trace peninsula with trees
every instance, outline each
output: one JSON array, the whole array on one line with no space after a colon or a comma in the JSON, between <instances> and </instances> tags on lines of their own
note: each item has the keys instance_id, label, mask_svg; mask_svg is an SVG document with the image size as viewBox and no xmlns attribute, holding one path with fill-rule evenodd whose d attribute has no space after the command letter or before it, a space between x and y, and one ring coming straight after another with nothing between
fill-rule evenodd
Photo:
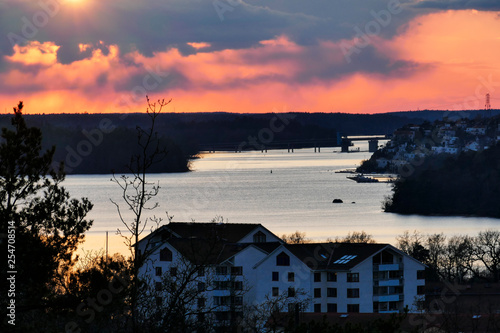
<instances>
[{"instance_id":1,"label":"peninsula with trees","mask_svg":"<svg viewBox=\"0 0 500 333\"><path fill-rule=\"evenodd\" d=\"M376 152L356 170L360 172L390 172L399 174L399 178L394 185L392 196L388 197L383 205L384 211L404 214L445 215L500 217L500 208L498 204L500 197L500 117L487 118L479 117L474 119L438 120L432 123L427 121L419 125L407 125L395 131L391 140L381 149Z\"/></svg>"}]
</instances>

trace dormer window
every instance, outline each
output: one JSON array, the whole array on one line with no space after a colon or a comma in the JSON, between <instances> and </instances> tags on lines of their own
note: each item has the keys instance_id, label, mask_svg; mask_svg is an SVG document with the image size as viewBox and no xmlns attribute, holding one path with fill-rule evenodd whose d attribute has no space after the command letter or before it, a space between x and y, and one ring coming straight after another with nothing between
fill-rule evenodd
<instances>
[{"instance_id":1,"label":"dormer window","mask_svg":"<svg viewBox=\"0 0 500 333\"><path fill-rule=\"evenodd\" d=\"M266 236L262 231L258 231L258 232L254 234L253 238L253 242L256 243L265 243L266 241Z\"/></svg>"},{"instance_id":2,"label":"dormer window","mask_svg":"<svg viewBox=\"0 0 500 333\"><path fill-rule=\"evenodd\" d=\"M163 248L165 249L160 250L160 261L172 261L172 252L167 248Z\"/></svg>"},{"instance_id":3,"label":"dormer window","mask_svg":"<svg viewBox=\"0 0 500 333\"><path fill-rule=\"evenodd\" d=\"M279 266L290 266L290 258L286 253L282 252L281 253L277 255L276 260L276 265Z\"/></svg>"}]
</instances>

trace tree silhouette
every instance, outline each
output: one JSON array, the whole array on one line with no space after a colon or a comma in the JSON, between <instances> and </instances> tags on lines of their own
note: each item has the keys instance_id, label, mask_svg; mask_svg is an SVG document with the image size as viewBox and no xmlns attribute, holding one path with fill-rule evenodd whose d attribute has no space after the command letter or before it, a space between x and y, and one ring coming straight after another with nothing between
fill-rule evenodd
<instances>
[{"instance_id":1,"label":"tree silhouette","mask_svg":"<svg viewBox=\"0 0 500 333\"><path fill-rule=\"evenodd\" d=\"M22 114L24 103L20 102L14 109L14 116L12 120L12 128L2 128L0 147L0 234L14 234L13 240L5 241L0 237L0 244L14 254L14 260L8 270L17 272L15 281L16 321L16 328L26 331L35 331L40 328L40 322L30 321L36 315L42 321L45 315L62 305L56 300L64 291L64 280L67 273L76 261L75 251L84 238L84 232L90 228L92 221L84 220L92 205L85 197L80 200L70 199L69 194L61 185L65 178L62 163L56 171L52 166L52 159L55 148L42 152L42 136L39 128L28 128ZM6 294L2 289L1 307L5 310ZM1 278L2 287L6 288L6 278Z\"/></svg>"},{"instance_id":2,"label":"tree silhouette","mask_svg":"<svg viewBox=\"0 0 500 333\"><path fill-rule=\"evenodd\" d=\"M157 228L162 220L161 218L148 216L146 211L151 211L158 207L158 202L151 202L158 194L160 187L158 183L148 181L147 175L153 165L163 160L168 152L162 147L155 126L156 121L163 108L171 102L159 99L157 103L152 103L146 95L148 105L146 112L150 119L150 126L145 129L137 126L137 142L139 149L139 153L132 155L128 168L132 176L123 175L119 178L114 174L112 180L121 188L123 204L133 215L128 218L118 203L111 200L116 207L121 221L128 233L118 229L117 233L123 237L131 253L131 269L130 302L132 317L132 332L138 332L138 300L142 284L138 275L139 269L150 254L146 251L142 252L138 249L140 237L149 225L151 232Z\"/></svg>"}]
</instances>

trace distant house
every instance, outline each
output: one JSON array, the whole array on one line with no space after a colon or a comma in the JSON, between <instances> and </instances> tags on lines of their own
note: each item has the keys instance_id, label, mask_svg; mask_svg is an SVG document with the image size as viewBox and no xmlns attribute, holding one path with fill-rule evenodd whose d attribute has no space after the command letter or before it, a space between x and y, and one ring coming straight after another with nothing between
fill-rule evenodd
<instances>
[{"instance_id":1,"label":"distant house","mask_svg":"<svg viewBox=\"0 0 500 333\"><path fill-rule=\"evenodd\" d=\"M486 133L486 128L481 126L473 126L475 127L470 127L466 128L466 133L473 135L485 135Z\"/></svg>"},{"instance_id":2,"label":"distant house","mask_svg":"<svg viewBox=\"0 0 500 333\"><path fill-rule=\"evenodd\" d=\"M232 314L241 312L244 304L259 304L270 298L284 296L288 299L287 310L292 311L298 300L309 300L303 312L332 313L383 313L402 312L406 306L412 312L417 311L417 305L424 300L424 265L391 245L387 244L312 243L304 244L285 244L282 240L260 224L204 223L169 223L140 241L139 247L143 253L149 253L149 259L140 270L140 275L161 290L162 276L177 273L180 262L203 266L203 275L197 283L213 284L211 288L202 285L199 290L198 301L192 304L193 308L211 306L215 308L216 321L228 321ZM162 295L157 293L155 297L160 305Z\"/></svg>"},{"instance_id":3,"label":"distant house","mask_svg":"<svg viewBox=\"0 0 500 333\"><path fill-rule=\"evenodd\" d=\"M477 141L474 141L467 143L464 148L465 151L477 151L481 150L481 146Z\"/></svg>"},{"instance_id":4,"label":"distant house","mask_svg":"<svg viewBox=\"0 0 500 333\"><path fill-rule=\"evenodd\" d=\"M456 133L456 131L452 129L445 129L440 131L441 135L439 136L447 138L455 137Z\"/></svg>"},{"instance_id":5,"label":"distant house","mask_svg":"<svg viewBox=\"0 0 500 333\"><path fill-rule=\"evenodd\" d=\"M415 137L415 131L409 130L398 130L394 132L393 137L393 141L395 138L396 142L398 140L413 140Z\"/></svg>"}]
</instances>

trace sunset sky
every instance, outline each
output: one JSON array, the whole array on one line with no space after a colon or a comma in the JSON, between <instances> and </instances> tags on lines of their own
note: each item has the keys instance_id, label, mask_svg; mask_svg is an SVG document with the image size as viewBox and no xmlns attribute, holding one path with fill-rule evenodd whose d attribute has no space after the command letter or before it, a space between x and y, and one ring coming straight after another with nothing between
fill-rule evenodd
<instances>
[{"instance_id":1,"label":"sunset sky","mask_svg":"<svg viewBox=\"0 0 500 333\"><path fill-rule=\"evenodd\" d=\"M7 113L20 100L25 101L27 113L73 113L144 112L145 97L173 99L168 111L175 112L225 111L232 112L280 112L291 111L369 113L425 109L444 109L455 110L485 108L485 94L490 93L492 108L500 108L500 2L495 0L369 0L48 0L0 0L0 113Z\"/></svg>"}]
</instances>

